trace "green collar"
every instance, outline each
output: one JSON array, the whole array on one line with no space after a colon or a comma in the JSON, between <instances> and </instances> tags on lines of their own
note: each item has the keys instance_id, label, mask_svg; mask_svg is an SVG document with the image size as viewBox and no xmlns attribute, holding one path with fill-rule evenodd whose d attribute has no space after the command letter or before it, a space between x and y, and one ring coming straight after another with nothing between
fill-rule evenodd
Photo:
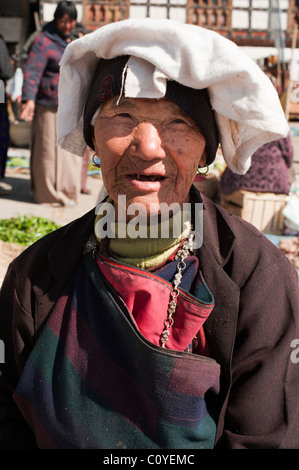
<instances>
[{"instance_id":1,"label":"green collar","mask_svg":"<svg viewBox=\"0 0 299 470\"><path fill-rule=\"evenodd\" d=\"M113 253L114 257L120 261L143 270L150 269L164 262L171 254L175 252L181 243L188 235L191 229L191 220L183 220L182 212L177 212L173 217L168 219L163 222L155 223L145 227L139 228L139 232L135 232L137 236L134 238L128 234L132 233L132 224L118 223L115 224L115 237L109 237L109 248ZM99 242L101 239L99 233L99 222L103 215L97 215L95 222L95 236ZM111 204L112 200L108 199L107 202Z\"/></svg>"}]
</instances>

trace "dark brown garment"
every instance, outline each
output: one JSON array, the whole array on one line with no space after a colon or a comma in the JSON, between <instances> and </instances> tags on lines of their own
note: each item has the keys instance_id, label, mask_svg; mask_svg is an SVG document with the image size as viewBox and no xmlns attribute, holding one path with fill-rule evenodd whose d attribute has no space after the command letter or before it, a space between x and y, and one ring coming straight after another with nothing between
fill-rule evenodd
<instances>
[{"instance_id":1,"label":"dark brown garment","mask_svg":"<svg viewBox=\"0 0 299 470\"><path fill-rule=\"evenodd\" d=\"M296 271L284 254L251 225L232 215L203 196L204 208L203 224L204 232L204 243L197 253L204 278L215 299L215 306L204 326L211 355L221 366L221 392L218 399L220 415L217 431L217 447L232 448L257 448L274 449L299 448L299 365L291 361L291 342L299 336L299 300L298 279ZM35 447L35 440L13 401L12 394L17 384L24 365L42 326L67 281L81 259L85 243L93 232L94 210L81 218L42 239L24 252L11 264L0 294L0 337L5 343L6 362L0 366L0 448ZM200 202L200 194L192 188L194 202Z\"/></svg>"}]
</instances>

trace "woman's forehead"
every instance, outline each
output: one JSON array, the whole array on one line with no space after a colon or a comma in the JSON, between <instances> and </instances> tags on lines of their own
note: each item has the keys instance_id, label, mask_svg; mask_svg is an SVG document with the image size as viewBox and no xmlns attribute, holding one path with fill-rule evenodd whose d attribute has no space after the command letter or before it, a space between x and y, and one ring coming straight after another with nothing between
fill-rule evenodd
<instances>
[{"instance_id":1,"label":"woman's forehead","mask_svg":"<svg viewBox=\"0 0 299 470\"><path fill-rule=\"evenodd\" d=\"M149 98L139 98L119 97L115 96L107 100L103 105L102 109L128 109L137 110L145 107L156 108L157 111L161 110L165 111L174 112L181 115L187 116L187 114L176 104L172 101L166 98L155 99Z\"/></svg>"}]
</instances>

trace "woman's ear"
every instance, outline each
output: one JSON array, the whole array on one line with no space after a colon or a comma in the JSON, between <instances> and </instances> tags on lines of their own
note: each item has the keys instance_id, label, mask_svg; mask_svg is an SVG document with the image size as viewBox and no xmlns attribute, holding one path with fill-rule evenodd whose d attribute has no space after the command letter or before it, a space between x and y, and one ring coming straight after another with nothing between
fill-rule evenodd
<instances>
[{"instance_id":1,"label":"woman's ear","mask_svg":"<svg viewBox=\"0 0 299 470\"><path fill-rule=\"evenodd\" d=\"M92 130L92 138L93 148L95 151L96 152L97 152L96 145L96 141L94 135L94 130Z\"/></svg>"},{"instance_id":2,"label":"woman's ear","mask_svg":"<svg viewBox=\"0 0 299 470\"><path fill-rule=\"evenodd\" d=\"M207 154L206 147L205 147L199 161L198 167L205 167L207 163L206 164L207 160Z\"/></svg>"}]
</instances>

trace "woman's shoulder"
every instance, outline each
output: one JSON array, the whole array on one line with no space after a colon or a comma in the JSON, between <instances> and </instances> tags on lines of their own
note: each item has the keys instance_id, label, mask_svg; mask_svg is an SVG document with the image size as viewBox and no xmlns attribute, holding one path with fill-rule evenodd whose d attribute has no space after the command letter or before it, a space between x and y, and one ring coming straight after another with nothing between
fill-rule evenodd
<instances>
[{"instance_id":1,"label":"woman's shoulder","mask_svg":"<svg viewBox=\"0 0 299 470\"><path fill-rule=\"evenodd\" d=\"M204 203L209 214L208 218L214 222L214 230L217 230L217 238L219 241L220 251L224 252L224 249L233 254L234 259L236 263L242 264L246 265L249 271L257 268L261 268L276 264L280 265L282 269L293 270L293 267L283 252L271 241L267 237L267 236L250 223L235 215L219 205L210 200L204 199Z\"/></svg>"},{"instance_id":2,"label":"woman's shoulder","mask_svg":"<svg viewBox=\"0 0 299 470\"><path fill-rule=\"evenodd\" d=\"M65 48L66 44L65 40L64 40L59 36L54 27L54 22L49 22L51 23L46 24L43 29L33 36L32 41L32 46L33 50L42 48L44 54L48 48L53 48L54 44L58 43Z\"/></svg>"},{"instance_id":3,"label":"woman's shoulder","mask_svg":"<svg viewBox=\"0 0 299 470\"><path fill-rule=\"evenodd\" d=\"M81 217L57 229L38 240L22 252L10 265L15 272L22 273L24 277L28 276L33 279L37 274L47 270L52 258L63 266L70 259L75 259L80 257L84 245L90 234L91 235L95 214L93 209Z\"/></svg>"}]
</instances>

